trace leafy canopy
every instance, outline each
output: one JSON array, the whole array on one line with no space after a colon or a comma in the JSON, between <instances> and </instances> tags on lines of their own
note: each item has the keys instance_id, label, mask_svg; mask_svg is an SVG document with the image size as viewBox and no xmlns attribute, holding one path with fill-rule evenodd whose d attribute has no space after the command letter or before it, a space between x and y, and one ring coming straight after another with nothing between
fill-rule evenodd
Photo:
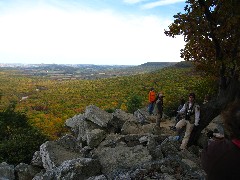
<instances>
[{"instance_id":1,"label":"leafy canopy","mask_svg":"<svg viewBox=\"0 0 240 180\"><path fill-rule=\"evenodd\" d=\"M177 35L183 35L186 43L185 47L181 51L181 57L188 61L194 61L196 66L200 69L212 74L218 75L220 69L221 71L220 76L232 76L234 72L239 71L240 60L238 60L239 56L239 49L240 30L239 26L240 22L240 1L238 0L186 0L185 13L179 13L174 16L175 20L169 27L169 30L165 30L166 36L174 37Z\"/></svg>"}]
</instances>

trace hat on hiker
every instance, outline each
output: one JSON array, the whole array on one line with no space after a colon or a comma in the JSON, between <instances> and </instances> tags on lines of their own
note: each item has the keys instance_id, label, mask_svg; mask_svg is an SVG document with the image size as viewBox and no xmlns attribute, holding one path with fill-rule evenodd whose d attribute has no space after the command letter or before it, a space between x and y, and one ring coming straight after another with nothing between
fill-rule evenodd
<instances>
[{"instance_id":1,"label":"hat on hiker","mask_svg":"<svg viewBox=\"0 0 240 180\"><path fill-rule=\"evenodd\" d=\"M163 92L159 92L159 97L165 97L163 94Z\"/></svg>"}]
</instances>

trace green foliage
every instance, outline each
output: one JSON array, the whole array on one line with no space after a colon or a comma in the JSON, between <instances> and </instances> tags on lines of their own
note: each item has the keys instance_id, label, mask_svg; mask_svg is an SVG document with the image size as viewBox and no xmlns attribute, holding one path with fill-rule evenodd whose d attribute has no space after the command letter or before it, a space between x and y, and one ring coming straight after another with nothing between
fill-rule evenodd
<instances>
[{"instance_id":1,"label":"green foliage","mask_svg":"<svg viewBox=\"0 0 240 180\"><path fill-rule=\"evenodd\" d=\"M18 112L14 111L15 107L15 103L13 103L4 111L0 112L0 161L4 161L11 164L17 164L21 162L30 163L34 152L38 150L40 145L48 139L40 132L40 131L33 127L28 123L26 115Z\"/></svg>"},{"instance_id":2,"label":"green foliage","mask_svg":"<svg viewBox=\"0 0 240 180\"><path fill-rule=\"evenodd\" d=\"M105 110L105 111L109 113L112 113L116 110L113 108L109 108Z\"/></svg>"},{"instance_id":3,"label":"green foliage","mask_svg":"<svg viewBox=\"0 0 240 180\"><path fill-rule=\"evenodd\" d=\"M189 92L195 92L197 96L197 102L201 103L203 100L206 93L214 97L217 88L216 79L212 76L197 72L191 67L185 68L169 67L150 73L129 76L92 80L79 80L59 81L36 77L16 76L11 71L7 72L0 72L0 81L2 86L0 86L0 92L2 92L2 100L0 106L0 111L7 104L18 97L18 104L16 104L16 110L20 112L24 112L32 124L39 129L46 135L52 139L56 139L64 130L64 124L67 119L85 111L86 106L93 104L108 112L112 112L116 109L120 109L124 111L129 111L127 106L138 107L146 107L148 104L148 93L150 88L154 87L156 92L163 91L165 96L164 101L164 113L168 115L178 107L180 97L184 97L187 98ZM140 96L142 101L139 106L134 101L130 101L132 95ZM23 96L29 95L27 99L20 101ZM37 91L35 90L36 86L44 87ZM129 112L133 111L130 107Z\"/></svg>"},{"instance_id":4,"label":"green foliage","mask_svg":"<svg viewBox=\"0 0 240 180\"><path fill-rule=\"evenodd\" d=\"M126 104L127 106L127 112L132 113L133 113L138 109L142 107L142 103L143 101L142 97L136 94L132 94L129 98L129 99Z\"/></svg>"}]
</instances>

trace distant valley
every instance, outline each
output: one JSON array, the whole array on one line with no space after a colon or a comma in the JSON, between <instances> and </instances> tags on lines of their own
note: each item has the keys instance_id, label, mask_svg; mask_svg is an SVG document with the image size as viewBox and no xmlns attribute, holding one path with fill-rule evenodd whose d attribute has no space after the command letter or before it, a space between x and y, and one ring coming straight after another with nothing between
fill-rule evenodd
<instances>
[{"instance_id":1,"label":"distant valley","mask_svg":"<svg viewBox=\"0 0 240 180\"><path fill-rule=\"evenodd\" d=\"M1 64L1 69L12 70L18 70L14 72L19 75L30 76L35 76L42 77L50 79L59 80L66 80L83 79L92 80L97 79L114 77L125 76L140 74L152 72L165 67L171 66L177 64L177 62L149 62L137 66L119 65L104 65L82 64L29 64L25 65L21 64Z\"/></svg>"}]
</instances>

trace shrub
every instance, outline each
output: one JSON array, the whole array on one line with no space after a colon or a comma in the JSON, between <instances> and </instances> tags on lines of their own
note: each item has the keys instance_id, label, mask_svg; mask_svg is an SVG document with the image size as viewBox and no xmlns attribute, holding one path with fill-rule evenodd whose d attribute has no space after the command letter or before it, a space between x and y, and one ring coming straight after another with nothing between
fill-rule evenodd
<instances>
[{"instance_id":1,"label":"shrub","mask_svg":"<svg viewBox=\"0 0 240 180\"><path fill-rule=\"evenodd\" d=\"M143 100L142 97L135 94L132 94L129 98L129 99L126 104L127 106L127 112L132 113L133 113L138 109L142 107Z\"/></svg>"},{"instance_id":2,"label":"shrub","mask_svg":"<svg viewBox=\"0 0 240 180\"><path fill-rule=\"evenodd\" d=\"M46 136L43 135L40 131L29 124L26 115L22 113L14 111L15 107L15 104L11 104L8 108L0 113L0 161L4 161L10 164L14 164L15 165L21 162L29 164L33 155L35 151L38 151L41 144L47 140Z\"/></svg>"}]
</instances>

